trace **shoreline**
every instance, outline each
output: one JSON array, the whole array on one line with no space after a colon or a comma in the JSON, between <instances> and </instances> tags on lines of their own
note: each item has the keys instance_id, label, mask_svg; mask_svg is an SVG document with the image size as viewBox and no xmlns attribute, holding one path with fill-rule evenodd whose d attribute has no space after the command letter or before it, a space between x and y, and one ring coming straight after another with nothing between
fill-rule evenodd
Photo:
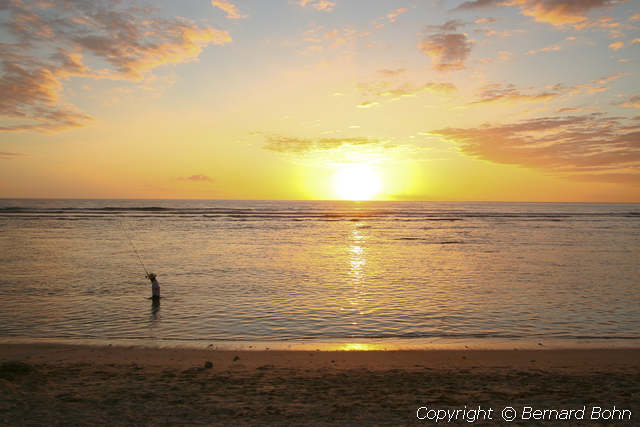
<instances>
[{"instance_id":1,"label":"shoreline","mask_svg":"<svg viewBox=\"0 0 640 427\"><path fill-rule=\"evenodd\" d=\"M396 350L247 350L207 348L154 348L134 346L102 345L36 344L0 344L0 362L16 360L35 364L48 363L69 364L78 363L124 365L134 363L141 366L158 367L198 368L210 360L217 369L239 368L252 370L264 365L301 369L366 369L373 370L427 368L438 369L483 368L572 370L577 371L640 368L640 348L618 349L605 348L597 349L456 349Z\"/></svg>"},{"instance_id":2,"label":"shoreline","mask_svg":"<svg viewBox=\"0 0 640 427\"><path fill-rule=\"evenodd\" d=\"M519 338L342 338L271 340L196 340L145 338L59 338L0 337L0 345L55 345L101 347L111 346L154 349L175 349L208 350L213 349L225 351L396 351L463 350L595 350L616 349L627 350L640 349L640 338L580 338L568 339L539 337Z\"/></svg>"},{"instance_id":3,"label":"shoreline","mask_svg":"<svg viewBox=\"0 0 640 427\"><path fill-rule=\"evenodd\" d=\"M526 404L538 408L580 408L586 405L627 409L637 424L640 414L640 349L506 350L393 350L381 351L231 350L42 344L0 344L0 393L7 397L0 405L0 423L9 425L92 424L205 424L209 425L248 424L357 424L396 425L416 422L416 410L423 406L438 409L456 409L478 407L500 409L510 405L520 411ZM543 425L568 423L544 421ZM494 419L480 424L494 424Z\"/></svg>"},{"instance_id":4,"label":"shoreline","mask_svg":"<svg viewBox=\"0 0 640 427\"><path fill-rule=\"evenodd\" d=\"M254 350L205 348L182 348L178 347L156 348L133 346L102 345L38 344L0 344L0 363L14 360L37 364L44 363L72 364L77 363L124 365L134 363L141 366L195 368L210 360L218 370L231 368L254 369L266 364L290 368L311 369L371 369L375 370L425 368L437 369L482 368L576 370L606 370L630 368L640 368L640 348L562 349L440 349L400 350Z\"/></svg>"}]
</instances>

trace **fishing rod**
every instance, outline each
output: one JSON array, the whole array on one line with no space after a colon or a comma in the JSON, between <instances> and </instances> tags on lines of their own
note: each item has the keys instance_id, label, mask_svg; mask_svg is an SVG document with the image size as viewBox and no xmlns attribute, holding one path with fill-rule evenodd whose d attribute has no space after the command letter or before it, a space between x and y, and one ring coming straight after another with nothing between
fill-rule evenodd
<instances>
[{"instance_id":1,"label":"fishing rod","mask_svg":"<svg viewBox=\"0 0 640 427\"><path fill-rule=\"evenodd\" d=\"M120 219L120 224L122 228L123 232L130 244L133 250L137 257L140 264L143 268L146 274L145 278L149 276L149 273L144 264L141 257L132 241L127 232L123 222Z\"/></svg>"}]
</instances>

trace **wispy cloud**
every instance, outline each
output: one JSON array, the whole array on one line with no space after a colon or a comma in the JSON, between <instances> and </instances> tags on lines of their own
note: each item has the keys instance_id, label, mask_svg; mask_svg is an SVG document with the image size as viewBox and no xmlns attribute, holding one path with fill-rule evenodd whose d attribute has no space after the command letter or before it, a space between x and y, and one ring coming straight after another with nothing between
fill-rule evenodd
<instances>
[{"instance_id":1,"label":"wispy cloud","mask_svg":"<svg viewBox=\"0 0 640 427\"><path fill-rule=\"evenodd\" d=\"M81 73L84 68L75 61L71 62L67 60L70 56L65 53L58 52L57 58L51 63L43 62L34 57L18 53L20 48L5 44L0 44L0 64L2 71L0 78L0 116L6 124L0 125L0 131L21 131L30 130L44 132L56 131L83 125L90 120L89 116L81 112L76 108L60 101L60 93L62 86L61 80L77 72Z\"/></svg>"},{"instance_id":2,"label":"wispy cloud","mask_svg":"<svg viewBox=\"0 0 640 427\"><path fill-rule=\"evenodd\" d=\"M9 160L21 157L28 157L28 155L24 153L16 152L4 152L0 151L0 160Z\"/></svg>"},{"instance_id":3,"label":"wispy cloud","mask_svg":"<svg viewBox=\"0 0 640 427\"><path fill-rule=\"evenodd\" d=\"M206 175L202 174L196 174L186 177L181 177L177 179L183 181L202 182L213 182L213 179Z\"/></svg>"},{"instance_id":4,"label":"wispy cloud","mask_svg":"<svg viewBox=\"0 0 640 427\"><path fill-rule=\"evenodd\" d=\"M529 50L527 53L531 55L546 52L554 52L562 50L564 47L564 43L571 41L575 41L577 37L571 36L567 36L562 42L543 47L543 48Z\"/></svg>"},{"instance_id":5,"label":"wispy cloud","mask_svg":"<svg viewBox=\"0 0 640 427\"><path fill-rule=\"evenodd\" d=\"M639 108L640 110L640 94L637 94L630 97L626 100L619 103L619 105L626 107L635 108Z\"/></svg>"},{"instance_id":6,"label":"wispy cloud","mask_svg":"<svg viewBox=\"0 0 640 427\"><path fill-rule=\"evenodd\" d=\"M552 100L561 94L557 87L547 90L535 92L524 92L512 85L503 85L497 83L486 85L482 88L478 99L468 104L469 105L496 103L509 103L532 102L540 102Z\"/></svg>"},{"instance_id":7,"label":"wispy cloud","mask_svg":"<svg viewBox=\"0 0 640 427\"><path fill-rule=\"evenodd\" d=\"M502 50L497 52L498 54L498 59L499 59L504 62L513 60L513 56L511 52L507 50Z\"/></svg>"},{"instance_id":8,"label":"wispy cloud","mask_svg":"<svg viewBox=\"0 0 640 427\"><path fill-rule=\"evenodd\" d=\"M334 1L324 0L299 0L297 4L303 7L310 6L319 11L329 12L332 11L336 4Z\"/></svg>"},{"instance_id":9,"label":"wispy cloud","mask_svg":"<svg viewBox=\"0 0 640 427\"><path fill-rule=\"evenodd\" d=\"M490 83L481 87L474 100L465 105L469 106L503 103L510 104L548 102L564 97L572 96L585 93L590 94L594 94L606 91L610 88L609 83L617 79L631 75L627 73L613 73L585 83L568 86L560 83L546 86L544 89L538 90L532 88L524 89L519 88L512 84Z\"/></svg>"},{"instance_id":10,"label":"wispy cloud","mask_svg":"<svg viewBox=\"0 0 640 427\"><path fill-rule=\"evenodd\" d=\"M369 100L359 105L360 108L367 108L378 104L378 102L385 98L396 100L407 97L415 97L424 92L447 94L457 90L456 86L452 83L448 82L428 82L424 84L416 84L411 82L392 80L381 80L358 84L358 89L362 95ZM397 74L391 74L390 78L397 77Z\"/></svg>"},{"instance_id":11,"label":"wispy cloud","mask_svg":"<svg viewBox=\"0 0 640 427\"><path fill-rule=\"evenodd\" d=\"M501 0L476 0L472 1L466 1L461 4L454 9L456 11L472 10L476 9L496 6L504 2Z\"/></svg>"},{"instance_id":12,"label":"wispy cloud","mask_svg":"<svg viewBox=\"0 0 640 427\"><path fill-rule=\"evenodd\" d=\"M585 109L581 107L563 107L556 110L557 113L576 113L585 111Z\"/></svg>"},{"instance_id":13,"label":"wispy cloud","mask_svg":"<svg viewBox=\"0 0 640 427\"><path fill-rule=\"evenodd\" d=\"M381 69L377 71L379 73L388 78L394 78L406 72L406 69L402 68L397 68L399 69Z\"/></svg>"},{"instance_id":14,"label":"wispy cloud","mask_svg":"<svg viewBox=\"0 0 640 427\"><path fill-rule=\"evenodd\" d=\"M218 8L225 12L227 15L226 17L229 19L243 19L247 17L247 15L241 14L238 11L237 7L232 3L226 0L211 0L211 3L214 8Z\"/></svg>"},{"instance_id":15,"label":"wispy cloud","mask_svg":"<svg viewBox=\"0 0 640 427\"><path fill-rule=\"evenodd\" d=\"M377 139L363 137L343 138L319 138L315 139L279 136L267 136L265 145L262 147L267 150L282 153L290 153L299 154L308 152L332 150L343 147L352 147L375 146L385 143L384 141Z\"/></svg>"},{"instance_id":16,"label":"wispy cloud","mask_svg":"<svg viewBox=\"0 0 640 427\"><path fill-rule=\"evenodd\" d=\"M498 163L511 164L572 176L586 177L591 180L612 181L620 181L640 184L640 124L627 125L621 118L594 113L586 115L562 117L542 117L505 125L487 124L472 128L448 128L435 130L430 132L456 144L459 150L470 156Z\"/></svg>"},{"instance_id":17,"label":"wispy cloud","mask_svg":"<svg viewBox=\"0 0 640 427\"><path fill-rule=\"evenodd\" d=\"M492 28L487 27L483 27L473 30L477 33L479 33L487 37L494 37L503 38L510 37L513 33L515 31L506 30L498 31ZM521 30L517 30L516 32L521 32Z\"/></svg>"},{"instance_id":18,"label":"wispy cloud","mask_svg":"<svg viewBox=\"0 0 640 427\"><path fill-rule=\"evenodd\" d=\"M357 105L357 108L366 109L378 106L379 104L379 102L375 101L366 101Z\"/></svg>"},{"instance_id":19,"label":"wispy cloud","mask_svg":"<svg viewBox=\"0 0 640 427\"><path fill-rule=\"evenodd\" d=\"M491 23L497 22L497 19L495 18L490 17L486 18L481 18L477 19L474 21L476 24L480 24Z\"/></svg>"},{"instance_id":20,"label":"wispy cloud","mask_svg":"<svg viewBox=\"0 0 640 427\"><path fill-rule=\"evenodd\" d=\"M624 47L624 42L620 41L618 41L613 43L612 43L608 46L611 50L616 51L617 51Z\"/></svg>"},{"instance_id":21,"label":"wispy cloud","mask_svg":"<svg viewBox=\"0 0 640 427\"><path fill-rule=\"evenodd\" d=\"M614 3L609 0L551 0L516 0L515 3L520 5L521 10L524 15L533 17L536 21L549 23L556 26L570 24L577 24L588 20L587 14L590 10L607 6Z\"/></svg>"},{"instance_id":22,"label":"wispy cloud","mask_svg":"<svg viewBox=\"0 0 640 427\"><path fill-rule=\"evenodd\" d=\"M465 33L456 32L462 23L456 20L450 20L440 26L427 26L426 33L422 41L418 46L422 52L431 57L434 68L440 71L451 71L460 70L465 68L465 62L471 52L472 45Z\"/></svg>"},{"instance_id":23,"label":"wispy cloud","mask_svg":"<svg viewBox=\"0 0 640 427\"><path fill-rule=\"evenodd\" d=\"M612 81L621 78L630 76L632 74L619 72L613 74L607 75L600 78L592 80L588 83L575 85L567 89L571 96L584 91L591 94L602 92L608 90L610 87L607 85Z\"/></svg>"},{"instance_id":24,"label":"wispy cloud","mask_svg":"<svg viewBox=\"0 0 640 427\"><path fill-rule=\"evenodd\" d=\"M165 19L154 17L152 11L132 6L120 7L115 3L101 1L89 2L81 0L52 0L36 5L15 1L3 16L2 26L13 38L12 42L0 44L0 119L7 124L0 127L0 131L31 131L51 132L84 125L91 119L88 115L63 101L61 95L65 81L75 76L98 79L141 81L149 77L154 69L162 65L176 64L195 60L206 46L213 44L221 45L230 42L231 38L226 31L199 25L181 18ZM105 63L104 68L91 68L88 63Z\"/></svg>"},{"instance_id":25,"label":"wispy cloud","mask_svg":"<svg viewBox=\"0 0 640 427\"><path fill-rule=\"evenodd\" d=\"M396 22L398 16L399 16L405 13L410 9L407 8L399 8L387 14L387 17L389 21L393 23Z\"/></svg>"},{"instance_id":26,"label":"wispy cloud","mask_svg":"<svg viewBox=\"0 0 640 427\"><path fill-rule=\"evenodd\" d=\"M503 0L476 0L472 1L466 1L453 10L462 11L501 6L519 6L522 14L533 18L539 22L543 22L558 26L583 23L588 20L587 13L594 9L603 8L615 4L614 0Z\"/></svg>"},{"instance_id":27,"label":"wispy cloud","mask_svg":"<svg viewBox=\"0 0 640 427\"><path fill-rule=\"evenodd\" d=\"M307 55L320 54L318 53L333 51L340 51L345 48L352 48L358 40L370 34L365 31L359 31L349 27L335 28L330 29L320 25L314 25L304 32L299 43L305 45L301 52L302 54Z\"/></svg>"}]
</instances>

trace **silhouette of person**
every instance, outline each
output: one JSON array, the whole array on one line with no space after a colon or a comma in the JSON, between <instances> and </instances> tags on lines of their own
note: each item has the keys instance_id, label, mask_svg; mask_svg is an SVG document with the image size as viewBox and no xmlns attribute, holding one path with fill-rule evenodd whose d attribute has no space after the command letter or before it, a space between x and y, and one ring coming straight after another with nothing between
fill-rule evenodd
<instances>
[{"instance_id":1,"label":"silhouette of person","mask_svg":"<svg viewBox=\"0 0 640 427\"><path fill-rule=\"evenodd\" d=\"M160 287L156 277L156 274L152 273L148 273L147 278L151 281L152 287L152 300L155 302L159 302L160 298Z\"/></svg>"}]
</instances>

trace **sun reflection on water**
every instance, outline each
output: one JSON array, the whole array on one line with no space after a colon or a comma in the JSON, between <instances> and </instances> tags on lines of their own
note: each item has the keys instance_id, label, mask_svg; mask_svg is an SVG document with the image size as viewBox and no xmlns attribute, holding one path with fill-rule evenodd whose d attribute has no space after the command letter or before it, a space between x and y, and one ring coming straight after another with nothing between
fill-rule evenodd
<instances>
[{"instance_id":1,"label":"sun reflection on water","mask_svg":"<svg viewBox=\"0 0 640 427\"><path fill-rule=\"evenodd\" d=\"M335 350L348 351L361 351L374 350L378 350L380 346L378 345L374 345L363 343L346 343L338 346Z\"/></svg>"},{"instance_id":2,"label":"sun reflection on water","mask_svg":"<svg viewBox=\"0 0 640 427\"><path fill-rule=\"evenodd\" d=\"M367 308L367 301L368 289L366 284L365 269L367 264L366 247L366 236L360 229L354 228L351 232L350 237L350 241L348 250L349 254L350 276L350 280L352 284L352 293L349 301L354 314L364 315ZM353 321L351 325L357 325L358 321Z\"/></svg>"}]
</instances>

